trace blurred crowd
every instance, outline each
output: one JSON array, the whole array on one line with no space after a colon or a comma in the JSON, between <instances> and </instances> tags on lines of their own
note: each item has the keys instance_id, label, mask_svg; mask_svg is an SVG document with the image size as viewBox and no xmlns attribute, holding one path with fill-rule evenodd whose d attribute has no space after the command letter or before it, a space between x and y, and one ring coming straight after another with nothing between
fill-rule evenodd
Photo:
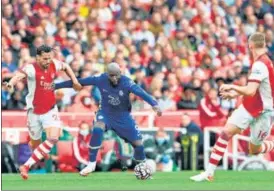
<instances>
[{"instance_id":1,"label":"blurred crowd","mask_svg":"<svg viewBox=\"0 0 274 191\"><path fill-rule=\"evenodd\" d=\"M248 36L256 31L265 32L269 56L274 60L274 1L268 0L112 0L2 0L2 81L10 79L18 69L35 61L36 48L44 44L54 47L55 58L63 61L70 65L77 77L85 77L102 73L106 64L113 61L119 63L124 75L130 76L137 83L156 98L163 110L194 109L200 109L205 110L205 114L212 117L213 113L221 118L226 115L238 104L238 100L225 101L218 98L218 87L223 83L233 83L243 85L247 82L247 75L250 64L250 60L247 47ZM73 89L65 89L56 92L57 103L60 111L95 111L101 96L96 87L87 87L77 94ZM11 93L2 87L1 95L2 101L2 110L24 110L27 91L25 81L16 84L15 92ZM132 94L133 110L143 110L149 107ZM55 81L62 81L69 78L61 72Z\"/></svg>"}]
</instances>

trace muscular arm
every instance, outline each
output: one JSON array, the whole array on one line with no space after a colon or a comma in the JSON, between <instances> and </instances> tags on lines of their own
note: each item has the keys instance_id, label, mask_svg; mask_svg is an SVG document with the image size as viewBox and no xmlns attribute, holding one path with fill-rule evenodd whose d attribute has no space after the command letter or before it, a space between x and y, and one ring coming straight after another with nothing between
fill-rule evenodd
<instances>
[{"instance_id":1,"label":"muscular arm","mask_svg":"<svg viewBox=\"0 0 274 191\"><path fill-rule=\"evenodd\" d=\"M9 82L10 85L14 86L17 82L22 80L23 79L27 77L28 76L24 73L20 72L16 72L15 76L11 78L11 80Z\"/></svg>"},{"instance_id":2,"label":"muscular arm","mask_svg":"<svg viewBox=\"0 0 274 191\"><path fill-rule=\"evenodd\" d=\"M221 97L224 99L233 99L239 96L240 96L240 94L234 90L229 90L231 91L221 92L220 93Z\"/></svg>"},{"instance_id":3,"label":"muscular arm","mask_svg":"<svg viewBox=\"0 0 274 191\"><path fill-rule=\"evenodd\" d=\"M98 81L98 77L88 77L86 78L78 79L78 82L83 86L95 85L96 86ZM68 80L70 81L67 81L55 84L55 89L68 88L70 88L74 85L73 84L72 80Z\"/></svg>"},{"instance_id":4,"label":"muscular arm","mask_svg":"<svg viewBox=\"0 0 274 191\"><path fill-rule=\"evenodd\" d=\"M77 83L78 81L70 66L68 65L64 65L64 69L63 69L70 78L72 81L72 83Z\"/></svg>"},{"instance_id":5,"label":"muscular arm","mask_svg":"<svg viewBox=\"0 0 274 191\"><path fill-rule=\"evenodd\" d=\"M130 87L130 91L136 95L140 97L152 106L154 106L158 105L157 101L153 99L153 97L144 91L141 87L136 84L132 84Z\"/></svg>"},{"instance_id":6,"label":"muscular arm","mask_svg":"<svg viewBox=\"0 0 274 191\"><path fill-rule=\"evenodd\" d=\"M256 92L259 87L260 84L257 82L247 82L249 83L245 86L232 85L232 90L236 91L238 94L246 96L251 96L255 95Z\"/></svg>"},{"instance_id":7,"label":"muscular arm","mask_svg":"<svg viewBox=\"0 0 274 191\"><path fill-rule=\"evenodd\" d=\"M17 72L16 72L15 76L12 77L9 82L5 84L8 88L13 89L14 85L18 82L27 77L27 74L23 72L19 71Z\"/></svg>"}]
</instances>

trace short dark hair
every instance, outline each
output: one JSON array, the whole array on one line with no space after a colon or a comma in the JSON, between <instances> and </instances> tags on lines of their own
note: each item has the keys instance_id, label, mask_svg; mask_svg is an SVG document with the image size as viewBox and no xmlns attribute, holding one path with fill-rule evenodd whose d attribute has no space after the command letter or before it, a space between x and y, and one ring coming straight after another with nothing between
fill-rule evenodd
<instances>
[{"instance_id":1,"label":"short dark hair","mask_svg":"<svg viewBox=\"0 0 274 191\"><path fill-rule=\"evenodd\" d=\"M48 53L52 51L54 49L52 47L45 45L41 45L43 46L38 47L36 51L36 54L40 56L43 52L44 52Z\"/></svg>"}]
</instances>

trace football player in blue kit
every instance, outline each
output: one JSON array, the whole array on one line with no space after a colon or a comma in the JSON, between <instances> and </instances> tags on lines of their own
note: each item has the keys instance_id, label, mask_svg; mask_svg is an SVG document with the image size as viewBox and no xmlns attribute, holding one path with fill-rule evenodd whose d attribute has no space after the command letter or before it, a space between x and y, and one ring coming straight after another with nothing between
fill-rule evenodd
<instances>
[{"instance_id":1,"label":"football player in blue kit","mask_svg":"<svg viewBox=\"0 0 274 191\"><path fill-rule=\"evenodd\" d=\"M134 119L131 115L131 104L129 96L132 93L140 97L152 106L153 110L160 116L163 115L156 100L130 79L122 74L119 65L116 63L110 63L107 67L107 72L98 76L94 76L81 79L77 79L82 86L87 86L91 85L96 86L99 88L101 95L101 101L99 109L96 114L93 126L92 137L90 143L90 162L80 173L80 175L85 176L94 171L96 167L96 159L98 151L102 144L104 131L111 129L116 132L116 134L132 145L134 149L134 158L137 163L144 162L145 158L144 147L142 143L142 138ZM65 88L69 88L73 86L72 80L55 84L55 89Z\"/></svg>"}]
</instances>

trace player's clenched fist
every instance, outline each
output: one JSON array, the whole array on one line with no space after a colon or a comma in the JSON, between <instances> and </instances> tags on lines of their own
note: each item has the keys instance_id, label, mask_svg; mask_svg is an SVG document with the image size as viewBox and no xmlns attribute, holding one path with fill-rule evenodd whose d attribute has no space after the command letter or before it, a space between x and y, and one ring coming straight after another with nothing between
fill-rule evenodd
<instances>
[{"instance_id":1,"label":"player's clenched fist","mask_svg":"<svg viewBox=\"0 0 274 191\"><path fill-rule=\"evenodd\" d=\"M219 92L229 91L233 89L233 85L229 84L222 84L219 90L221 91Z\"/></svg>"},{"instance_id":2,"label":"player's clenched fist","mask_svg":"<svg viewBox=\"0 0 274 191\"><path fill-rule=\"evenodd\" d=\"M155 112L156 112L158 116L161 116L162 114L162 112L159 106L157 105L152 107Z\"/></svg>"},{"instance_id":3,"label":"player's clenched fist","mask_svg":"<svg viewBox=\"0 0 274 191\"><path fill-rule=\"evenodd\" d=\"M73 85L73 89L77 91L80 91L82 89L82 85L77 81L78 82L74 82Z\"/></svg>"}]
</instances>

